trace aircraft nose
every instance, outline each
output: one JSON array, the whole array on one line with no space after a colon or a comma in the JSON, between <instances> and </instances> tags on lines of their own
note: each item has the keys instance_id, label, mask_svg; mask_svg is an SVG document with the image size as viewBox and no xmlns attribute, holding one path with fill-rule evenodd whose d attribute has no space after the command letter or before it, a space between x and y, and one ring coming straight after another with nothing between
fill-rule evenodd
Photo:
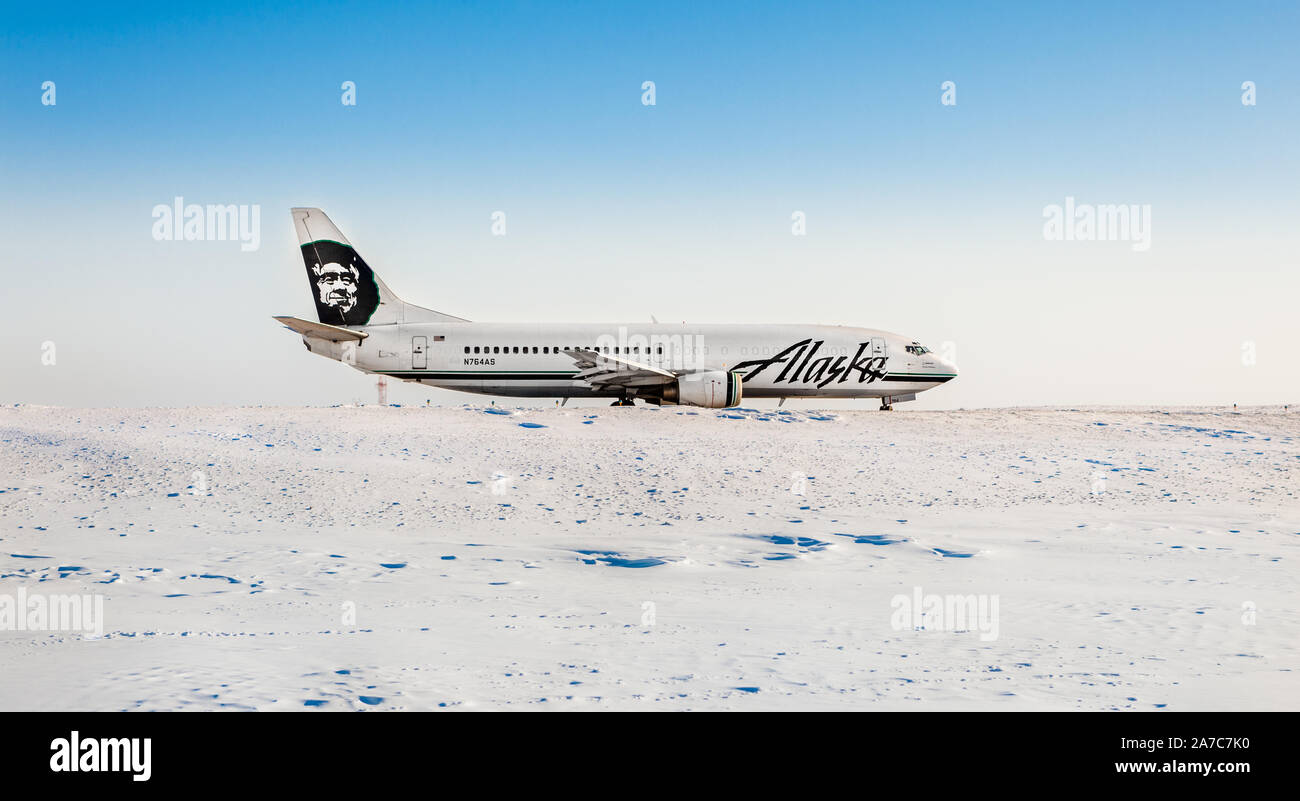
<instances>
[{"instance_id":1,"label":"aircraft nose","mask_svg":"<svg viewBox=\"0 0 1300 801\"><path fill-rule=\"evenodd\" d=\"M949 374L954 378L958 376L958 368L954 361L942 357L938 359L944 371Z\"/></svg>"}]
</instances>

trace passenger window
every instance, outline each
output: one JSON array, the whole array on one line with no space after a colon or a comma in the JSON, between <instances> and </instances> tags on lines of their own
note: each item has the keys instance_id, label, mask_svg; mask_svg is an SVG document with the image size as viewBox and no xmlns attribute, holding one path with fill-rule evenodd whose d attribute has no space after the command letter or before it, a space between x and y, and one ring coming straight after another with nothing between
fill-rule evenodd
<instances>
[{"instance_id":1,"label":"passenger window","mask_svg":"<svg viewBox=\"0 0 1300 801\"><path fill-rule=\"evenodd\" d=\"M464 351L465 355L470 353L470 349L469 345L464 347Z\"/></svg>"}]
</instances>

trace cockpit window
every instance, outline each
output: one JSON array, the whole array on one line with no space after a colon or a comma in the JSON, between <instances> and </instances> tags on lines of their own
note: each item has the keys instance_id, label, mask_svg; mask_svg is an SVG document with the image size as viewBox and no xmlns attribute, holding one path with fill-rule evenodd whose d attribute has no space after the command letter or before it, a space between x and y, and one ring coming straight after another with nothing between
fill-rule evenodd
<instances>
[{"instance_id":1,"label":"cockpit window","mask_svg":"<svg viewBox=\"0 0 1300 801\"><path fill-rule=\"evenodd\" d=\"M931 352L929 349L922 345L914 343L914 344L906 346L905 350L908 352L919 356Z\"/></svg>"}]
</instances>

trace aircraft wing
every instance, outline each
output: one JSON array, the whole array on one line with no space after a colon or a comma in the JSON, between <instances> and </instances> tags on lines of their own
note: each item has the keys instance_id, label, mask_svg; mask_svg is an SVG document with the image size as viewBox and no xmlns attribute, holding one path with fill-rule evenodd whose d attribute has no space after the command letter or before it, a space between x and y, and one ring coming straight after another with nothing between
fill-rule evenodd
<instances>
[{"instance_id":1,"label":"aircraft wing","mask_svg":"<svg viewBox=\"0 0 1300 801\"><path fill-rule=\"evenodd\" d=\"M344 341L359 341L367 337L368 333L332 325L304 320L289 316L277 316L273 318L288 328L304 336L308 336L335 342Z\"/></svg>"},{"instance_id":2,"label":"aircraft wing","mask_svg":"<svg viewBox=\"0 0 1300 801\"><path fill-rule=\"evenodd\" d=\"M677 379L677 374L615 355L603 354L589 350L574 349L562 351L572 359L580 370L576 377L593 385L629 387L642 386L657 386Z\"/></svg>"}]
</instances>

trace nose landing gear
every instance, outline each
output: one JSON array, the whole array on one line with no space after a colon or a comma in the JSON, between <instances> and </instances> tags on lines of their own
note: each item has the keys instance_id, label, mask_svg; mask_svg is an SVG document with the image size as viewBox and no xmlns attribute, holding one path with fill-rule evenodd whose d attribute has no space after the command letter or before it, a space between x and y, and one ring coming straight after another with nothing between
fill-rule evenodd
<instances>
[{"instance_id":1,"label":"nose landing gear","mask_svg":"<svg viewBox=\"0 0 1300 801\"><path fill-rule=\"evenodd\" d=\"M916 400L916 393L906 393L904 394L899 394L880 397L881 402L880 411L892 411L894 402L904 402Z\"/></svg>"}]
</instances>

